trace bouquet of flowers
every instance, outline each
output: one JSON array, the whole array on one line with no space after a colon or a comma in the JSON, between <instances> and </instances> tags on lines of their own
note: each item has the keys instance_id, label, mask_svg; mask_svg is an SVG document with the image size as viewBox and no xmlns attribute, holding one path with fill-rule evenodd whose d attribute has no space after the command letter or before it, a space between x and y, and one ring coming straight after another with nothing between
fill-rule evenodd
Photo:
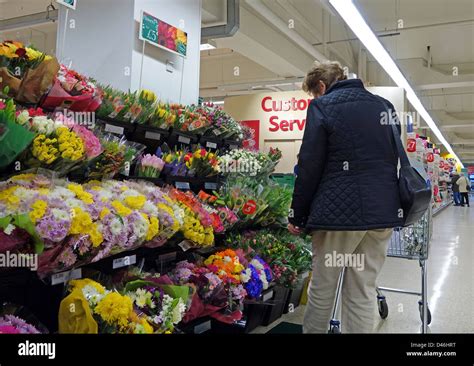
<instances>
[{"instance_id":1,"label":"bouquet of flowers","mask_svg":"<svg viewBox=\"0 0 474 366\"><path fill-rule=\"evenodd\" d=\"M89 165L89 178L93 179L112 178L125 168L128 166L129 170L132 163L141 153L145 148L145 146L134 142L127 141L124 137L120 138L111 134L104 134L100 139L103 151L100 155L93 159Z\"/></svg>"},{"instance_id":2,"label":"bouquet of flowers","mask_svg":"<svg viewBox=\"0 0 474 366\"><path fill-rule=\"evenodd\" d=\"M160 175L165 163L164 161L155 155L147 154L142 156L137 166L137 174L139 177L143 177L158 178Z\"/></svg>"},{"instance_id":3,"label":"bouquet of flowers","mask_svg":"<svg viewBox=\"0 0 474 366\"><path fill-rule=\"evenodd\" d=\"M241 279L244 284L245 289L249 297L255 299L259 298L263 290L268 289L269 284L272 280L273 276L271 270L269 266L264 260L257 256L255 256L249 263L248 267L241 273Z\"/></svg>"},{"instance_id":4,"label":"bouquet of flowers","mask_svg":"<svg viewBox=\"0 0 474 366\"><path fill-rule=\"evenodd\" d=\"M180 131L187 132L191 132L197 134L201 134L210 128L212 121L208 117L204 110L200 106L192 105L184 108L178 111L178 117L175 122L173 127Z\"/></svg>"},{"instance_id":5,"label":"bouquet of flowers","mask_svg":"<svg viewBox=\"0 0 474 366\"><path fill-rule=\"evenodd\" d=\"M160 281L152 278L148 279L145 278L129 282L125 286L124 291L125 295L132 299L134 310L139 314L145 317L146 321L154 328L154 333L172 333L176 325L181 322L187 309L186 304L188 300L189 286L179 286L167 284L159 284Z\"/></svg>"},{"instance_id":6,"label":"bouquet of flowers","mask_svg":"<svg viewBox=\"0 0 474 366\"><path fill-rule=\"evenodd\" d=\"M244 277L240 277L245 268L236 252L231 249L226 249L226 250L218 252L208 257L204 262L208 269L218 276L231 290L229 293L229 298L234 301L241 302L247 294L242 284Z\"/></svg>"},{"instance_id":7,"label":"bouquet of flowers","mask_svg":"<svg viewBox=\"0 0 474 366\"><path fill-rule=\"evenodd\" d=\"M25 47L21 42L6 41L0 44L0 89L8 88L8 95L20 101L26 102L37 103L51 85L55 76L59 69L59 65L55 58L40 52L32 47Z\"/></svg>"},{"instance_id":8,"label":"bouquet of flowers","mask_svg":"<svg viewBox=\"0 0 474 366\"><path fill-rule=\"evenodd\" d=\"M140 93L136 92L133 93L129 92L125 93L110 87L111 86L100 86L100 94L103 102L97 112L98 118L109 118L120 121L133 123L138 120L139 124L148 119L153 110L152 106L156 98L153 92L146 90L141 91Z\"/></svg>"},{"instance_id":9,"label":"bouquet of flowers","mask_svg":"<svg viewBox=\"0 0 474 366\"><path fill-rule=\"evenodd\" d=\"M183 177L188 175L189 170L184 159L186 155L186 151L182 150L172 150L165 144L157 149L156 155L165 162L163 170L163 174L173 176L179 176Z\"/></svg>"},{"instance_id":10,"label":"bouquet of flowers","mask_svg":"<svg viewBox=\"0 0 474 366\"><path fill-rule=\"evenodd\" d=\"M68 108L73 111L90 112L94 112L100 105L102 101L96 86L93 80L82 75L64 65L60 65L59 71L55 81L47 96L42 103L43 108L53 109L64 104L68 104Z\"/></svg>"},{"instance_id":11,"label":"bouquet of flowers","mask_svg":"<svg viewBox=\"0 0 474 366\"><path fill-rule=\"evenodd\" d=\"M151 114L149 122L151 126L156 127L163 129L168 129L175 126L175 124L179 117L182 113L184 106L177 104L170 104L159 102L156 107L153 113Z\"/></svg>"},{"instance_id":12,"label":"bouquet of flowers","mask_svg":"<svg viewBox=\"0 0 474 366\"><path fill-rule=\"evenodd\" d=\"M241 249L245 252L256 253L268 263L274 276L275 282L289 288L295 287L298 279L298 275L311 270L312 259L311 240L307 238L296 237L283 230L278 231L261 230L257 231L250 231L242 233L231 233L226 238L226 245L235 248Z\"/></svg>"},{"instance_id":13,"label":"bouquet of flowers","mask_svg":"<svg viewBox=\"0 0 474 366\"><path fill-rule=\"evenodd\" d=\"M79 165L86 157L85 149L83 140L71 129L62 125L49 134L39 133L34 139L31 148L28 152L28 156L24 158L26 166L32 168L45 168L57 171L61 174L65 174L72 170L74 166Z\"/></svg>"},{"instance_id":14,"label":"bouquet of flowers","mask_svg":"<svg viewBox=\"0 0 474 366\"><path fill-rule=\"evenodd\" d=\"M254 226L285 225L291 202L292 192L290 188L277 185L269 180L260 182L250 177L246 177L230 176L221 187L214 204L218 206L224 204L236 213L239 219L235 226L237 228L244 228Z\"/></svg>"},{"instance_id":15,"label":"bouquet of flowers","mask_svg":"<svg viewBox=\"0 0 474 366\"><path fill-rule=\"evenodd\" d=\"M184 223L181 230L185 238L190 240L199 245L204 246L210 246L214 244L213 220L208 211L207 212L200 201L196 199L192 192L183 192L173 188L169 188L168 193L171 199L178 203L183 210L184 214Z\"/></svg>"},{"instance_id":16,"label":"bouquet of flowers","mask_svg":"<svg viewBox=\"0 0 474 366\"><path fill-rule=\"evenodd\" d=\"M217 197L213 195L207 193L201 190L198 194L198 199L202 202L207 204L203 207L209 208L208 210L213 218L218 224L213 224L215 233L219 233L228 230L233 227L235 223L239 221L239 219L235 213L227 207L225 206L225 202L217 202Z\"/></svg>"},{"instance_id":17,"label":"bouquet of flowers","mask_svg":"<svg viewBox=\"0 0 474 366\"><path fill-rule=\"evenodd\" d=\"M206 131L203 135L210 136L217 136L224 139L230 139L239 141L243 139L244 135L244 132L241 125L222 109L218 106L211 103L203 105L203 112L208 118L210 120L211 128Z\"/></svg>"},{"instance_id":18,"label":"bouquet of flowers","mask_svg":"<svg viewBox=\"0 0 474 366\"><path fill-rule=\"evenodd\" d=\"M280 150L271 148L268 154L256 151L252 151L244 149L240 149L232 150L218 159L221 166L221 170L224 175L228 175L233 174L256 177L260 179L267 177L272 173L282 156Z\"/></svg>"},{"instance_id":19,"label":"bouquet of flowers","mask_svg":"<svg viewBox=\"0 0 474 366\"><path fill-rule=\"evenodd\" d=\"M205 177L209 177L214 176L218 174L220 170L217 155L214 153L206 151L206 149L202 148L198 148L193 152L189 152L184 155L184 161L189 171L188 174L190 176Z\"/></svg>"},{"instance_id":20,"label":"bouquet of flowers","mask_svg":"<svg viewBox=\"0 0 474 366\"><path fill-rule=\"evenodd\" d=\"M88 334L107 333L115 333L150 334L154 331L144 315L137 313L134 309L134 302L132 298L115 291L108 290L100 284L90 279L82 279L69 282L69 293L61 302L59 312L59 333L84 333Z\"/></svg>"}]
</instances>

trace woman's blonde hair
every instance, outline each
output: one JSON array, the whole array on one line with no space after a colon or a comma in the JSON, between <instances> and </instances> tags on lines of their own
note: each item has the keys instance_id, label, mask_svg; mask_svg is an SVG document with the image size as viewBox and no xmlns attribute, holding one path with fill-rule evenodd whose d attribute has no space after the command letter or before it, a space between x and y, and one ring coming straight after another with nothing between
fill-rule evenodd
<instances>
[{"instance_id":1,"label":"woman's blonde hair","mask_svg":"<svg viewBox=\"0 0 474 366\"><path fill-rule=\"evenodd\" d=\"M339 62L335 61L328 61L321 63L316 61L305 77L302 86L303 90L308 93L314 95L318 90L319 81L322 81L325 85L328 90L332 85L338 81L347 79L347 77L344 73L344 70Z\"/></svg>"}]
</instances>

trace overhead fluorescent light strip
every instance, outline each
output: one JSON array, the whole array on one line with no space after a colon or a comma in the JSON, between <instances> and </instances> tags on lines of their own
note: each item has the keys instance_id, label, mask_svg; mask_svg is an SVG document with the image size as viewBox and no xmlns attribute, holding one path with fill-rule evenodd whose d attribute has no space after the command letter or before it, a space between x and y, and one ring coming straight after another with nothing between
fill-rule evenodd
<instances>
[{"instance_id":1,"label":"overhead fluorescent light strip","mask_svg":"<svg viewBox=\"0 0 474 366\"><path fill-rule=\"evenodd\" d=\"M444 137L438 127L424 107L412 88L397 66L392 58L385 49L376 36L367 24L362 16L354 4L352 0L329 0L331 4L359 39L397 85L405 90L407 98L416 110L425 121L438 139L455 158L464 169L464 167L460 159L454 152L451 146Z\"/></svg>"}]
</instances>

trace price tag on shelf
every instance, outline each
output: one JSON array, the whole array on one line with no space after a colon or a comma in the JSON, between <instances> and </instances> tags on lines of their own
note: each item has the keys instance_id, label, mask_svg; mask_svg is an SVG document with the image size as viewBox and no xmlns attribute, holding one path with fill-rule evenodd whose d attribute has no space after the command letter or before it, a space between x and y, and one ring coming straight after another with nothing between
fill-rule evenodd
<instances>
[{"instance_id":1,"label":"price tag on shelf","mask_svg":"<svg viewBox=\"0 0 474 366\"><path fill-rule=\"evenodd\" d=\"M184 240L178 244L179 248L180 246L183 251L186 251L193 247L192 243L191 242L187 240Z\"/></svg>"},{"instance_id":2,"label":"price tag on shelf","mask_svg":"<svg viewBox=\"0 0 474 366\"><path fill-rule=\"evenodd\" d=\"M71 270L51 275L51 284L54 285L65 283L71 280L78 279L82 277L82 269L80 268L79 268Z\"/></svg>"},{"instance_id":3,"label":"price tag on shelf","mask_svg":"<svg viewBox=\"0 0 474 366\"><path fill-rule=\"evenodd\" d=\"M200 324L199 324L194 327L194 334L200 334L205 332L211 329L211 321L209 320L204 322Z\"/></svg>"},{"instance_id":4,"label":"price tag on shelf","mask_svg":"<svg viewBox=\"0 0 474 366\"><path fill-rule=\"evenodd\" d=\"M158 260L163 263L170 262L176 259L177 257L177 252L171 252L169 253L163 254L158 256Z\"/></svg>"},{"instance_id":5,"label":"price tag on shelf","mask_svg":"<svg viewBox=\"0 0 474 366\"><path fill-rule=\"evenodd\" d=\"M130 255L132 256L127 256L120 258L114 259L113 262L113 266L112 264L113 269L115 269L125 267L136 263L136 255Z\"/></svg>"},{"instance_id":6,"label":"price tag on shelf","mask_svg":"<svg viewBox=\"0 0 474 366\"><path fill-rule=\"evenodd\" d=\"M110 132L116 134L123 135L124 131L124 127L117 126L109 124L106 124L105 126L105 130L106 132Z\"/></svg>"},{"instance_id":7,"label":"price tag on shelf","mask_svg":"<svg viewBox=\"0 0 474 366\"><path fill-rule=\"evenodd\" d=\"M209 148L216 149L217 147L217 143L212 142L208 141L207 143L206 141L206 147Z\"/></svg>"},{"instance_id":8,"label":"price tag on shelf","mask_svg":"<svg viewBox=\"0 0 474 366\"><path fill-rule=\"evenodd\" d=\"M212 132L217 136L223 133L218 129L214 129Z\"/></svg>"},{"instance_id":9,"label":"price tag on shelf","mask_svg":"<svg viewBox=\"0 0 474 366\"><path fill-rule=\"evenodd\" d=\"M187 137L179 135L178 140L178 142L186 144L189 144L191 140L189 137Z\"/></svg>"},{"instance_id":10,"label":"price tag on shelf","mask_svg":"<svg viewBox=\"0 0 474 366\"><path fill-rule=\"evenodd\" d=\"M274 294L273 290L270 291L262 295L262 299L264 302L269 300L273 298L273 294Z\"/></svg>"},{"instance_id":11,"label":"price tag on shelf","mask_svg":"<svg viewBox=\"0 0 474 366\"><path fill-rule=\"evenodd\" d=\"M145 138L153 140L158 140L158 142L161 138L161 134L159 133L154 132L146 131L145 136Z\"/></svg>"},{"instance_id":12,"label":"price tag on shelf","mask_svg":"<svg viewBox=\"0 0 474 366\"><path fill-rule=\"evenodd\" d=\"M204 187L205 189L212 190L217 190L218 186L217 187L217 183L213 182L205 182Z\"/></svg>"},{"instance_id":13,"label":"price tag on shelf","mask_svg":"<svg viewBox=\"0 0 474 366\"><path fill-rule=\"evenodd\" d=\"M190 186L189 182L180 182L176 181L175 183L175 187L178 189L185 190L190 190Z\"/></svg>"},{"instance_id":14,"label":"price tag on shelf","mask_svg":"<svg viewBox=\"0 0 474 366\"><path fill-rule=\"evenodd\" d=\"M235 150L239 148L239 146L235 144L230 144L229 147L230 150Z\"/></svg>"}]
</instances>

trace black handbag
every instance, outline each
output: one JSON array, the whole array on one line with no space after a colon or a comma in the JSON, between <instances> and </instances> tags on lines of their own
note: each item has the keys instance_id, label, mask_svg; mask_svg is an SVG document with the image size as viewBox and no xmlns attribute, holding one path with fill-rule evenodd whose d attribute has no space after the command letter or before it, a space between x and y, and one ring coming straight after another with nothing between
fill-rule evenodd
<instances>
[{"instance_id":1,"label":"black handbag","mask_svg":"<svg viewBox=\"0 0 474 366\"><path fill-rule=\"evenodd\" d=\"M403 222L403 226L408 226L413 224L421 218L430 206L432 197L432 192L430 182L425 180L417 170L411 166L407 155L400 138L399 132L395 124L392 120L392 116L390 108L384 103L389 112L390 122L395 143L400 161L400 166L398 183L401 205L401 215Z\"/></svg>"}]
</instances>

